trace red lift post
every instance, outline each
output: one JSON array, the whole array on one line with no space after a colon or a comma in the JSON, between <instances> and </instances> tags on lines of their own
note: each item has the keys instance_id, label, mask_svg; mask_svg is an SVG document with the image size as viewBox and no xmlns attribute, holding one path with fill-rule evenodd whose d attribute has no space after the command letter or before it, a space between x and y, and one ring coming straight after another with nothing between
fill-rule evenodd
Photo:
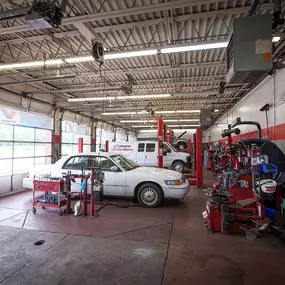
<instances>
[{"instance_id":1,"label":"red lift post","mask_svg":"<svg viewBox=\"0 0 285 285\"><path fill-rule=\"evenodd\" d=\"M167 127L165 123L162 125L164 126L163 130L164 142L167 142Z\"/></svg>"},{"instance_id":2,"label":"red lift post","mask_svg":"<svg viewBox=\"0 0 285 285\"><path fill-rule=\"evenodd\" d=\"M168 137L168 141L172 146L173 140L173 132L172 128L169 128L168 132L169 132Z\"/></svg>"},{"instance_id":3,"label":"red lift post","mask_svg":"<svg viewBox=\"0 0 285 285\"><path fill-rule=\"evenodd\" d=\"M105 151L108 152L109 152L109 141L107 140L105 144Z\"/></svg>"},{"instance_id":4,"label":"red lift post","mask_svg":"<svg viewBox=\"0 0 285 285\"><path fill-rule=\"evenodd\" d=\"M191 139L188 139L187 144L187 153L191 154L192 150L192 143Z\"/></svg>"},{"instance_id":5,"label":"red lift post","mask_svg":"<svg viewBox=\"0 0 285 285\"><path fill-rule=\"evenodd\" d=\"M161 145L163 142L163 133L164 125L162 117L158 118L158 137L157 141L158 145L158 168L163 168L163 154L162 150Z\"/></svg>"},{"instance_id":6,"label":"red lift post","mask_svg":"<svg viewBox=\"0 0 285 285\"><path fill-rule=\"evenodd\" d=\"M83 138L78 138L78 153L83 153Z\"/></svg>"},{"instance_id":7,"label":"red lift post","mask_svg":"<svg viewBox=\"0 0 285 285\"><path fill-rule=\"evenodd\" d=\"M203 150L202 145L202 132L203 134L202 128L197 128L196 131L196 168L197 188L203 188L203 171L202 154Z\"/></svg>"}]
</instances>

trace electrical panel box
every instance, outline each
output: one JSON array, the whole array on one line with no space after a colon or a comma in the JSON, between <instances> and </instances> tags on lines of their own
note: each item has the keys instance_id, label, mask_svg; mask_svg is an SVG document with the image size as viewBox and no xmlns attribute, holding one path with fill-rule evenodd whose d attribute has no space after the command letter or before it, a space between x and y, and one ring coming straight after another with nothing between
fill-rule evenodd
<instances>
[{"instance_id":1,"label":"electrical panel box","mask_svg":"<svg viewBox=\"0 0 285 285\"><path fill-rule=\"evenodd\" d=\"M272 52L273 48L272 39L272 16L266 14L264 15L260 15L234 19L233 26L233 33L227 48L227 75L226 79L227 83L255 83L270 71L273 67L273 63Z\"/></svg>"},{"instance_id":2,"label":"electrical panel box","mask_svg":"<svg viewBox=\"0 0 285 285\"><path fill-rule=\"evenodd\" d=\"M212 110L210 109L202 109L200 113L200 123L201 127L207 127L211 125L212 117Z\"/></svg>"}]
</instances>

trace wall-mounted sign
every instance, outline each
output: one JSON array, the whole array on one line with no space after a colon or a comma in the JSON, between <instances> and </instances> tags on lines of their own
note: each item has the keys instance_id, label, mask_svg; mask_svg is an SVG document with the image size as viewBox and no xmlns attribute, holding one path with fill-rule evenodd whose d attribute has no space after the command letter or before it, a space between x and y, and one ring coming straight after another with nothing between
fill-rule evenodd
<instances>
[{"instance_id":1,"label":"wall-mounted sign","mask_svg":"<svg viewBox=\"0 0 285 285\"><path fill-rule=\"evenodd\" d=\"M112 147L112 151L133 151L133 147L131 145L127 144L116 144Z\"/></svg>"},{"instance_id":2,"label":"wall-mounted sign","mask_svg":"<svg viewBox=\"0 0 285 285\"><path fill-rule=\"evenodd\" d=\"M5 124L10 124L15 125L13 124L19 125L21 122L21 117L20 112L15 110L9 109L0 109L0 123Z\"/></svg>"},{"instance_id":3,"label":"wall-mounted sign","mask_svg":"<svg viewBox=\"0 0 285 285\"><path fill-rule=\"evenodd\" d=\"M26 112L21 111L0 106L0 124L6 124L23 126L40 128L45 129L50 129L50 131L53 127L53 119L49 117L44 116L32 113Z\"/></svg>"}]
</instances>

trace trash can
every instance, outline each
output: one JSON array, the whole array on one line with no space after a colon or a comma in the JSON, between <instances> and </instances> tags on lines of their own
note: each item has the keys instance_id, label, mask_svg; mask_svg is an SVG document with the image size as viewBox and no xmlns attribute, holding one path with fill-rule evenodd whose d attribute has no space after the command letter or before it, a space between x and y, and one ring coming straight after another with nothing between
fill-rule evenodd
<instances>
[{"instance_id":1,"label":"trash can","mask_svg":"<svg viewBox=\"0 0 285 285\"><path fill-rule=\"evenodd\" d=\"M94 197L95 203L102 202L103 200L103 187L97 186L95 186L94 189Z\"/></svg>"}]
</instances>

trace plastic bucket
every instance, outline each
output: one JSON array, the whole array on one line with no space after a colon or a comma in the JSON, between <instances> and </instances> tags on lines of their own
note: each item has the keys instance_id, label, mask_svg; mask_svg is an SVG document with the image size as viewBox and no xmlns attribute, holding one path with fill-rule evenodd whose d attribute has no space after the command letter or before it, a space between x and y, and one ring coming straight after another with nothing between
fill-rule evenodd
<instances>
[{"instance_id":1,"label":"plastic bucket","mask_svg":"<svg viewBox=\"0 0 285 285\"><path fill-rule=\"evenodd\" d=\"M265 209L265 213L266 217L268 217L274 224L275 220L276 212L274 209L266 208Z\"/></svg>"}]
</instances>

